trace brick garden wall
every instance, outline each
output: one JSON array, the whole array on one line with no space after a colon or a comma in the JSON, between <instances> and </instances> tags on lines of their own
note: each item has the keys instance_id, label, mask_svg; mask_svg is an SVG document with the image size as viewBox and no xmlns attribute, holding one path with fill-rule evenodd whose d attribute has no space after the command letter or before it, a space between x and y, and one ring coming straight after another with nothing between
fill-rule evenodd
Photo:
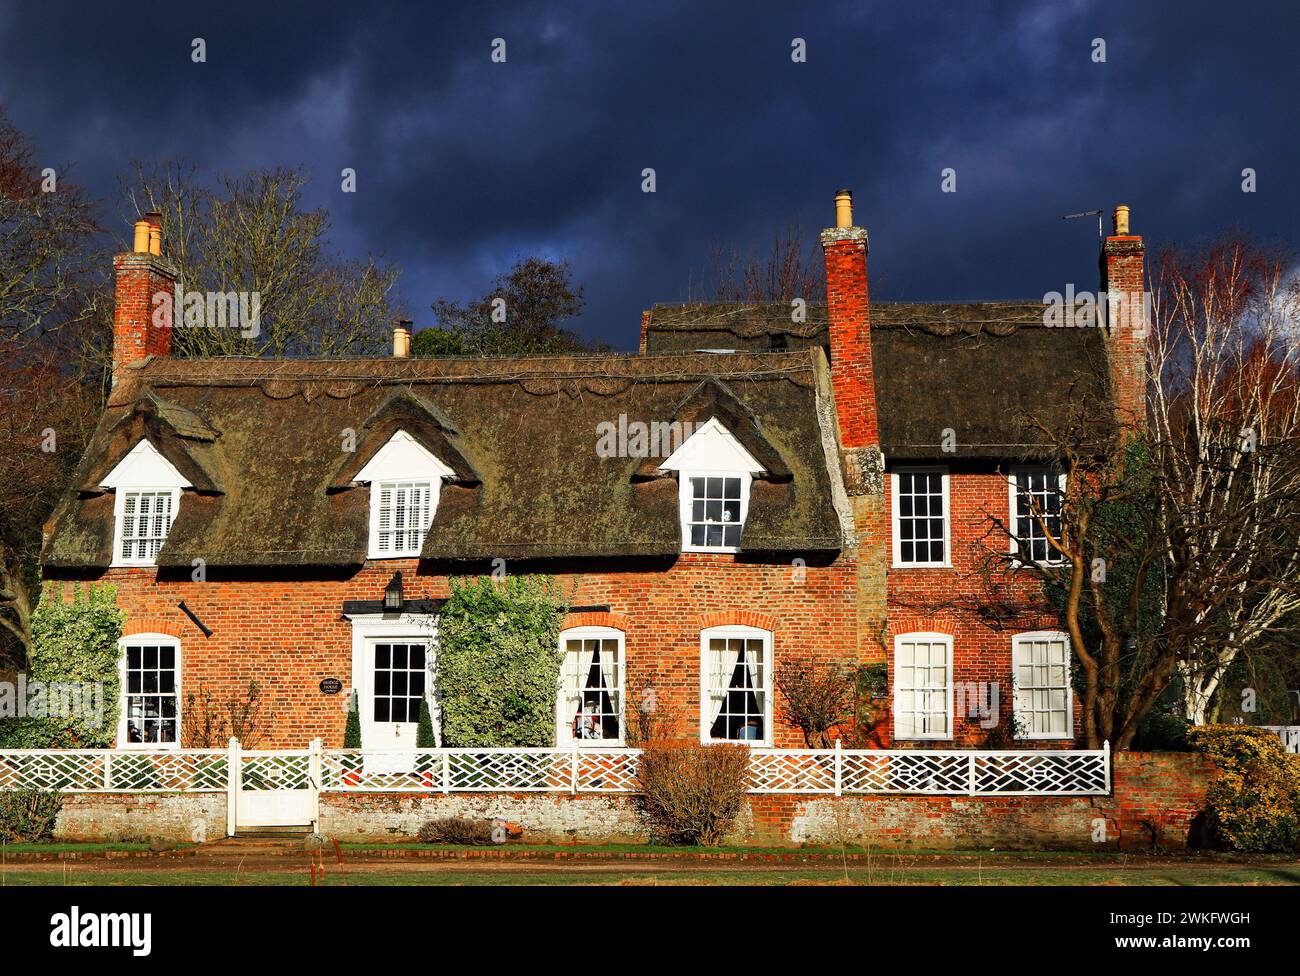
<instances>
[{"instance_id":1,"label":"brick garden wall","mask_svg":"<svg viewBox=\"0 0 1300 976\"><path fill-rule=\"evenodd\" d=\"M55 839L62 841L146 840L153 838L181 842L191 842L203 838L209 841L226 837L228 810L224 793L107 794L91 793L66 795L56 823Z\"/></svg>"},{"instance_id":2,"label":"brick garden wall","mask_svg":"<svg viewBox=\"0 0 1300 976\"><path fill-rule=\"evenodd\" d=\"M1124 753L1114 756L1114 795L1094 797L1016 797L988 798L907 796L817 797L770 795L749 797L728 843L782 845L847 843L885 849L1095 849L1148 850L1155 841L1168 850L1186 847L1214 770L1205 756L1180 753ZM320 795L320 832L343 841L409 841L425 820L452 816L486 820L500 818L523 826L527 842L587 843L644 841L646 837L636 815L634 798L619 795L358 793L325 792ZM201 824L209 841L226 835L226 795L218 794L78 794L67 797L55 831L59 840L165 839L189 842ZM1104 840L1098 840L1098 823L1104 821Z\"/></svg>"},{"instance_id":3,"label":"brick garden wall","mask_svg":"<svg viewBox=\"0 0 1300 976\"><path fill-rule=\"evenodd\" d=\"M1125 753L1114 757L1114 795L1094 797L929 797L921 796L803 797L791 795L751 795L728 842L740 844L850 844L892 849L1098 849L1147 850L1155 838L1166 850L1186 847L1214 769L1203 755L1179 753ZM321 831L342 840L371 841L410 839L424 820L453 816L487 819L501 818L524 826L526 840L576 843L645 841L631 797L530 794L409 794L324 793L321 797Z\"/></svg>"}]
</instances>

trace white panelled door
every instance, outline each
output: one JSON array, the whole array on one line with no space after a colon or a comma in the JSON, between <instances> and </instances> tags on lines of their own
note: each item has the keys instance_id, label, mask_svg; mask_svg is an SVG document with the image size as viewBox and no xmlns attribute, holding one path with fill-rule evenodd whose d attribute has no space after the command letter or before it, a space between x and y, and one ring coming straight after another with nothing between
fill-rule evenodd
<instances>
[{"instance_id":1,"label":"white panelled door","mask_svg":"<svg viewBox=\"0 0 1300 976\"><path fill-rule=\"evenodd\" d=\"M377 761L392 762L392 772L410 769L414 760L399 753L416 750L420 702L428 694L430 683L430 642L423 639L397 638L376 638L368 642L366 692L362 705L362 741L365 749L398 754L383 760L367 759L369 765Z\"/></svg>"}]
</instances>

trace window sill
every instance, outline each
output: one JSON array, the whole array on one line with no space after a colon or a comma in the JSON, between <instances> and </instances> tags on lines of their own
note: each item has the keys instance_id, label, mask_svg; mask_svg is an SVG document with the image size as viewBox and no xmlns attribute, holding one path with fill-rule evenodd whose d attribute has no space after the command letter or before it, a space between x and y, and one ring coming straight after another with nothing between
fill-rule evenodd
<instances>
[{"instance_id":1,"label":"window sill","mask_svg":"<svg viewBox=\"0 0 1300 976\"><path fill-rule=\"evenodd\" d=\"M114 748L119 751L138 751L143 752L179 750L181 747L179 742L158 743L142 743L128 742L126 743L118 743Z\"/></svg>"},{"instance_id":2,"label":"window sill","mask_svg":"<svg viewBox=\"0 0 1300 976\"><path fill-rule=\"evenodd\" d=\"M575 741L557 743L556 749L573 749L576 745L577 752L592 751L623 750L629 748L625 740L586 740L581 742Z\"/></svg>"},{"instance_id":3,"label":"window sill","mask_svg":"<svg viewBox=\"0 0 1300 976\"><path fill-rule=\"evenodd\" d=\"M740 552L740 547L705 547L683 546L682 553L696 553L731 554L736 554Z\"/></svg>"},{"instance_id":4,"label":"window sill","mask_svg":"<svg viewBox=\"0 0 1300 976\"><path fill-rule=\"evenodd\" d=\"M927 569L950 570L954 568L952 563L948 562L944 563L906 563L894 562L891 568L896 569L904 569L908 570L917 569Z\"/></svg>"}]
</instances>

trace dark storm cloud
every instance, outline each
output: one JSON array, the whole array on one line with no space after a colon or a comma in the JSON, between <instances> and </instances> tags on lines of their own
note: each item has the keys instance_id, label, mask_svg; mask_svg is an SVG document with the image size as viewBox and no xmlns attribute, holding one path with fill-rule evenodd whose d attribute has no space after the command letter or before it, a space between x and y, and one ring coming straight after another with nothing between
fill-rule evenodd
<instances>
[{"instance_id":1,"label":"dark storm cloud","mask_svg":"<svg viewBox=\"0 0 1300 976\"><path fill-rule=\"evenodd\" d=\"M641 308L656 300L677 300L708 262L711 241L765 246L775 230L796 217L810 238L831 218L830 192L843 184L855 188L857 216L871 231L873 273L885 297L907 299L1030 297L1095 278L1096 224L1060 221L1063 213L1129 202L1137 229L1155 242L1202 237L1231 224L1295 244L1297 128L1292 105L1300 72L1294 52L1300 16L1292 5L1079 3L1008 4L661 4L309 5L267 3L182 9L180 4L0 7L0 99L49 160L74 162L76 178L106 199L106 219L116 220L115 183L131 159L182 155L212 170L304 163L314 176L312 203L330 208L335 246L350 253L381 252L404 268L402 295L420 325L435 295L469 296L522 253L570 259L590 298L579 328L625 348L634 342ZM339 193L341 168L357 169L358 194ZM1244 167L1259 171L1259 193L1239 191ZM193 37L207 40L208 63L189 61ZM793 37L807 39L808 63L789 60ZM493 37L507 41L507 63L488 60ZM644 167L656 168L658 193L639 190ZM940 193L940 172L957 171L957 193ZM1107 41L1105 65L1089 58L1096 36Z\"/></svg>"}]
</instances>

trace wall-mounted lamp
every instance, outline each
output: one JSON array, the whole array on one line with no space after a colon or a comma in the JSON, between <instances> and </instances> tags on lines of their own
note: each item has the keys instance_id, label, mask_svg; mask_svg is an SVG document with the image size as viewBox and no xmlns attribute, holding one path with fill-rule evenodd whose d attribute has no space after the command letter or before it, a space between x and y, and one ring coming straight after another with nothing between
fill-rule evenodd
<instances>
[{"instance_id":1,"label":"wall-mounted lamp","mask_svg":"<svg viewBox=\"0 0 1300 976\"><path fill-rule=\"evenodd\" d=\"M384 589L383 606L385 611L399 611L403 608L404 600L402 574L399 569Z\"/></svg>"}]
</instances>

